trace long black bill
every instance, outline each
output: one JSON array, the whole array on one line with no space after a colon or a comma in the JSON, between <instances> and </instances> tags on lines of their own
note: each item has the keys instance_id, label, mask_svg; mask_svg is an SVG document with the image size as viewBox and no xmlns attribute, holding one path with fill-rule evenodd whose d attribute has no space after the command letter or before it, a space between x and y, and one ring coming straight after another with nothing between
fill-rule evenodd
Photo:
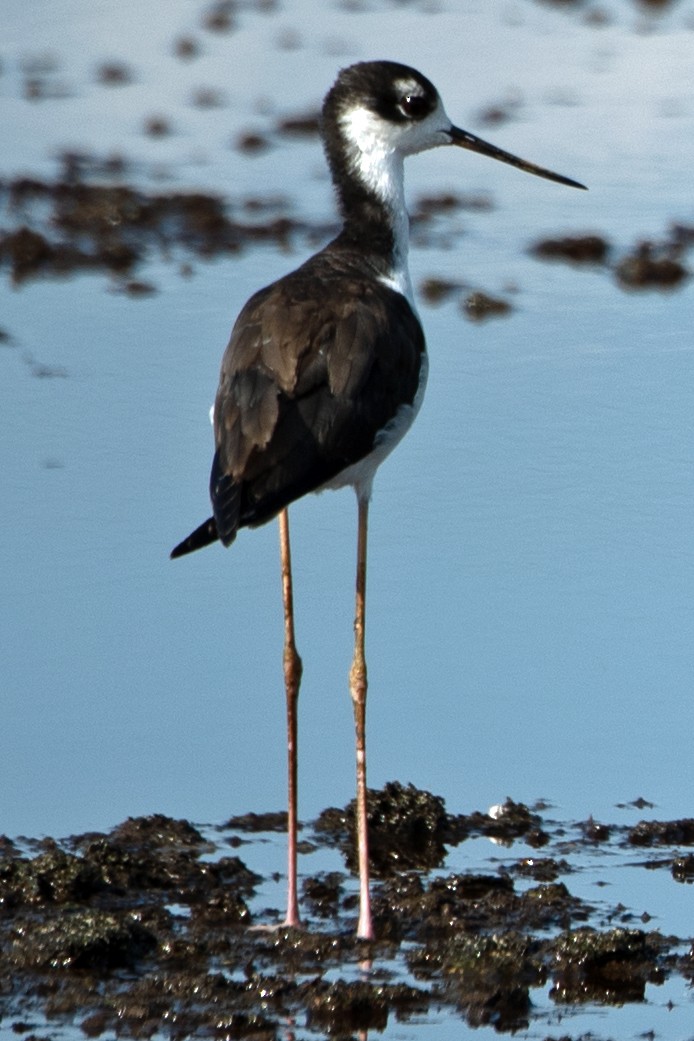
<instances>
[{"instance_id":1,"label":"long black bill","mask_svg":"<svg viewBox=\"0 0 694 1041\"><path fill-rule=\"evenodd\" d=\"M574 180L522 159L493 145L462 129L452 126L448 132L453 144L479 153L514 166L524 171L558 183L577 188L587 190L586 186Z\"/></svg>"}]
</instances>

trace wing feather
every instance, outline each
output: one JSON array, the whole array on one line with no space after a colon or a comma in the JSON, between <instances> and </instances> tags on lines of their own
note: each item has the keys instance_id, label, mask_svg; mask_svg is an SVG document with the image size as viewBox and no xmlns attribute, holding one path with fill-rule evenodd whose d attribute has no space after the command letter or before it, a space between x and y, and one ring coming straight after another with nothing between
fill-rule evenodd
<instances>
[{"instance_id":1,"label":"wing feather","mask_svg":"<svg viewBox=\"0 0 694 1041\"><path fill-rule=\"evenodd\" d=\"M223 543L232 541L238 526L262 524L293 500L317 488L371 452L377 435L403 405L412 403L417 390L424 344L421 328L406 299L384 285L364 278L353 263L318 254L299 270L254 295L239 315L223 359L215 408L216 455L210 484L214 515Z\"/></svg>"}]
</instances>

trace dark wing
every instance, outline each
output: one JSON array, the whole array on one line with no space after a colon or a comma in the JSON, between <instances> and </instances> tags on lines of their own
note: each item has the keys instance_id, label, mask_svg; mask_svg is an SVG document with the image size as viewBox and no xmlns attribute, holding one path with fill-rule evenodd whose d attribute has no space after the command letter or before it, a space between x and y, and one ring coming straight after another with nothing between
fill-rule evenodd
<instances>
[{"instance_id":1,"label":"dark wing","mask_svg":"<svg viewBox=\"0 0 694 1041\"><path fill-rule=\"evenodd\" d=\"M424 342L420 324L405 298L379 282L362 277L348 260L318 254L296 271L254 295L240 312L223 358L214 413L216 451L209 483L214 515L172 551L177 557L219 539L228 546L241 526L263 524L296 499L316 489L371 453L377 435L404 405L412 403L419 384Z\"/></svg>"},{"instance_id":2,"label":"dark wing","mask_svg":"<svg viewBox=\"0 0 694 1041\"><path fill-rule=\"evenodd\" d=\"M228 546L240 526L263 524L296 498L316 489L371 452L377 435L403 404L412 404L418 385L424 342L419 322L404 297L381 284L338 269L318 257L297 271L257 294L240 313L224 356L215 406L216 453L211 478L211 498L220 539Z\"/></svg>"}]
</instances>

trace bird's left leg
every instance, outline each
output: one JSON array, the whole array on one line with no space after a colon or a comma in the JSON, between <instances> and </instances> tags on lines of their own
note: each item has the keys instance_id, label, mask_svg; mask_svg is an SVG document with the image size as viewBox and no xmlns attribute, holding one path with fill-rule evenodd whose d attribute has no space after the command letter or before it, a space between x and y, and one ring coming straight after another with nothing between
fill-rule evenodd
<instances>
[{"instance_id":1,"label":"bird's left leg","mask_svg":"<svg viewBox=\"0 0 694 1041\"><path fill-rule=\"evenodd\" d=\"M288 886L287 911L284 924L288 926L300 926L297 889L297 829L298 825L297 756L297 714L298 698L302 672L302 663L296 648L294 629L293 594L288 513L286 507L279 515L282 588L284 615L284 645L283 660L286 698L288 766Z\"/></svg>"},{"instance_id":2,"label":"bird's left leg","mask_svg":"<svg viewBox=\"0 0 694 1041\"><path fill-rule=\"evenodd\" d=\"M369 501L367 496L360 496L358 502L358 532L355 619L354 625L355 635L354 655L350 673L350 691L353 704L356 734L357 814L357 836L360 894L359 913L357 936L366 939L374 938L370 903L367 810L365 721L367 689L367 673L365 657L365 626L368 511Z\"/></svg>"}]
</instances>

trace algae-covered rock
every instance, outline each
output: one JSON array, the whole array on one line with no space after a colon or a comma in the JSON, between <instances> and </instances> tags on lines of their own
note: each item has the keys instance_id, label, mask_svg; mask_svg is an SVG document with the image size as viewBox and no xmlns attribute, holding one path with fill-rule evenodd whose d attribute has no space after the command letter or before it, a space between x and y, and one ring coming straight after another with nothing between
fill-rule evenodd
<instances>
[{"instance_id":1,"label":"algae-covered rock","mask_svg":"<svg viewBox=\"0 0 694 1041\"><path fill-rule=\"evenodd\" d=\"M550 946L554 962L552 972L554 983L551 992L552 999L559 1003L594 1002L608 1004L644 1001L646 982L662 982L663 977L657 959L667 945L659 933L634 929L617 929L601 932L588 927L563 933Z\"/></svg>"},{"instance_id":2,"label":"algae-covered rock","mask_svg":"<svg viewBox=\"0 0 694 1041\"><path fill-rule=\"evenodd\" d=\"M138 960L155 949L157 945L156 936L129 913L119 915L100 911L64 910L41 922L26 920L17 925L9 954L9 959L21 968L107 971L118 968L133 967Z\"/></svg>"}]
</instances>

